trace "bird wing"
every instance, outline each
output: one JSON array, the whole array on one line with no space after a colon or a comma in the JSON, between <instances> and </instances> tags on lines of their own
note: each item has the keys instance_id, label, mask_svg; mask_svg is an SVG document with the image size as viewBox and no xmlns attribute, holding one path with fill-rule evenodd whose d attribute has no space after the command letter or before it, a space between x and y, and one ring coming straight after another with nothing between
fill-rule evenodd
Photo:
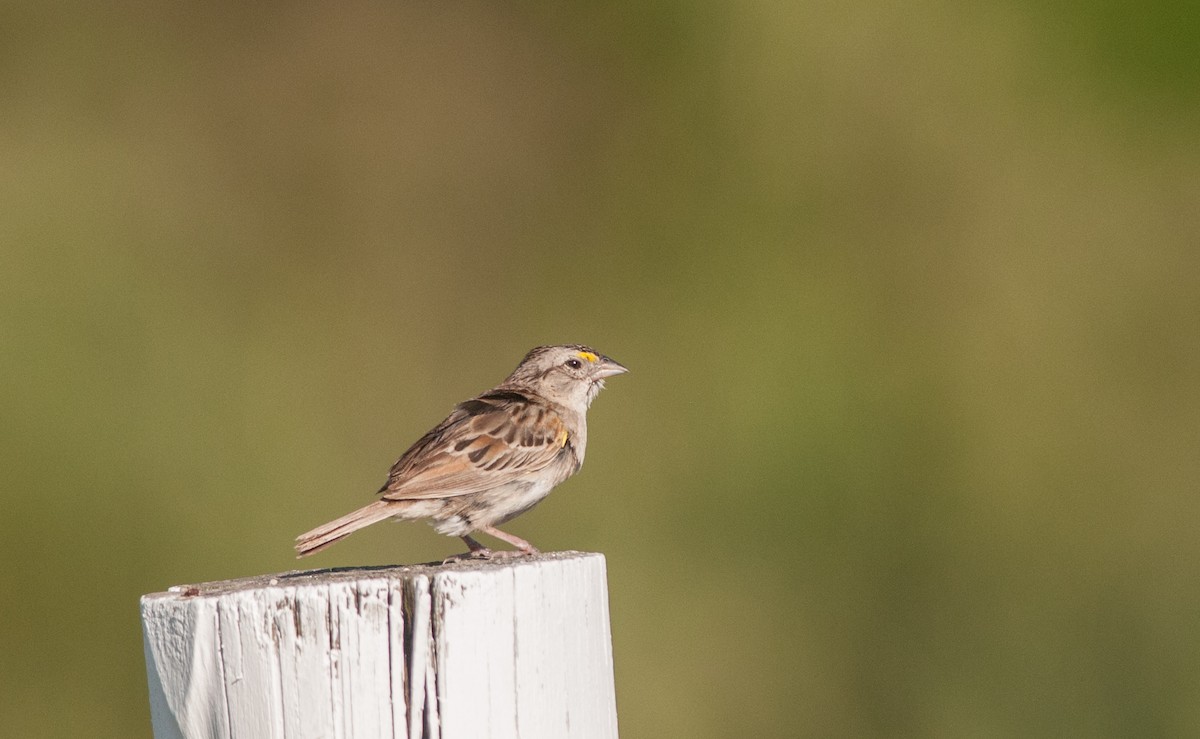
<instances>
[{"instance_id":1,"label":"bird wing","mask_svg":"<svg viewBox=\"0 0 1200 739\"><path fill-rule=\"evenodd\" d=\"M490 392L458 405L448 418L415 443L393 466L387 482L379 491L384 500L405 500L447 498L485 491L545 468L566 450L571 437L563 419L546 403L521 392L505 390Z\"/></svg>"}]
</instances>

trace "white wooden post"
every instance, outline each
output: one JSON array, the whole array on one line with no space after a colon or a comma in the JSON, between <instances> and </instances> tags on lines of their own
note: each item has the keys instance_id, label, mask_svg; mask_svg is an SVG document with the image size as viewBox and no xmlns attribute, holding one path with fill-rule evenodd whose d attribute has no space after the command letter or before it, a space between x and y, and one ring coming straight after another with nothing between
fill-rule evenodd
<instances>
[{"instance_id":1,"label":"white wooden post","mask_svg":"<svg viewBox=\"0 0 1200 739\"><path fill-rule=\"evenodd\" d=\"M389 737L395 739L454 739L480 737L535 739L616 738L617 733L605 561L601 554L566 552L494 561L298 572L172 588L167 592L142 596L141 607L153 729L156 739L228 737L233 739Z\"/></svg>"}]
</instances>

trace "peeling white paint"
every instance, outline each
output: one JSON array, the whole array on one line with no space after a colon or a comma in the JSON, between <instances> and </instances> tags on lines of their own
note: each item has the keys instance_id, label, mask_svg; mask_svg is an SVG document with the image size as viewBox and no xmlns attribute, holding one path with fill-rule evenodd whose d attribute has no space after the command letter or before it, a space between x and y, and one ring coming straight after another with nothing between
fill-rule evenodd
<instances>
[{"instance_id":1,"label":"peeling white paint","mask_svg":"<svg viewBox=\"0 0 1200 739\"><path fill-rule=\"evenodd\" d=\"M436 739L487 737L530 739L611 739L617 732L604 556L570 552L493 562L301 572L175 588L142 597L142 615L153 728L156 739L227 737L238 739L349 739L353 738Z\"/></svg>"}]
</instances>

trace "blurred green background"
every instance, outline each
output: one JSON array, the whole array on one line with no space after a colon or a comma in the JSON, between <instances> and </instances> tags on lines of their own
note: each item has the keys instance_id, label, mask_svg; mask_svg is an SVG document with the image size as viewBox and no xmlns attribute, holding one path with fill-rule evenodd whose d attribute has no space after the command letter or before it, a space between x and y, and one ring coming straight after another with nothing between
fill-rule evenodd
<instances>
[{"instance_id":1,"label":"blurred green background","mask_svg":"<svg viewBox=\"0 0 1200 739\"><path fill-rule=\"evenodd\" d=\"M624 737L1188 737L1200 735L1200 17L1181 2L794 3L488 4L7 3L0 13L0 464L0 734L11 737L150 736L137 597L176 584L293 569L292 537L369 500L397 455L459 401L499 381L535 343L588 342L633 368L596 401L586 471L509 528L546 549L600 550L608 555L621 731ZM307 567L429 561L462 549L421 524L374 527L302 564Z\"/></svg>"}]
</instances>

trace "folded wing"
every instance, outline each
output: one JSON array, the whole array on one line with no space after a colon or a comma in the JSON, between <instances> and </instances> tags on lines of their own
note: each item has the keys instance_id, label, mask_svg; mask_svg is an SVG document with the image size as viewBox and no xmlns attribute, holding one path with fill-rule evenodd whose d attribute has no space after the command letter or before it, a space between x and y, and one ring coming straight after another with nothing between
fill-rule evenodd
<instances>
[{"instance_id":1,"label":"folded wing","mask_svg":"<svg viewBox=\"0 0 1200 739\"><path fill-rule=\"evenodd\" d=\"M513 481L543 469L568 451L569 434L561 417L543 402L527 394L506 390L486 394L460 404L450 416L411 447L393 466L387 482L379 491L383 499L393 501L455 497L484 491Z\"/></svg>"}]
</instances>

